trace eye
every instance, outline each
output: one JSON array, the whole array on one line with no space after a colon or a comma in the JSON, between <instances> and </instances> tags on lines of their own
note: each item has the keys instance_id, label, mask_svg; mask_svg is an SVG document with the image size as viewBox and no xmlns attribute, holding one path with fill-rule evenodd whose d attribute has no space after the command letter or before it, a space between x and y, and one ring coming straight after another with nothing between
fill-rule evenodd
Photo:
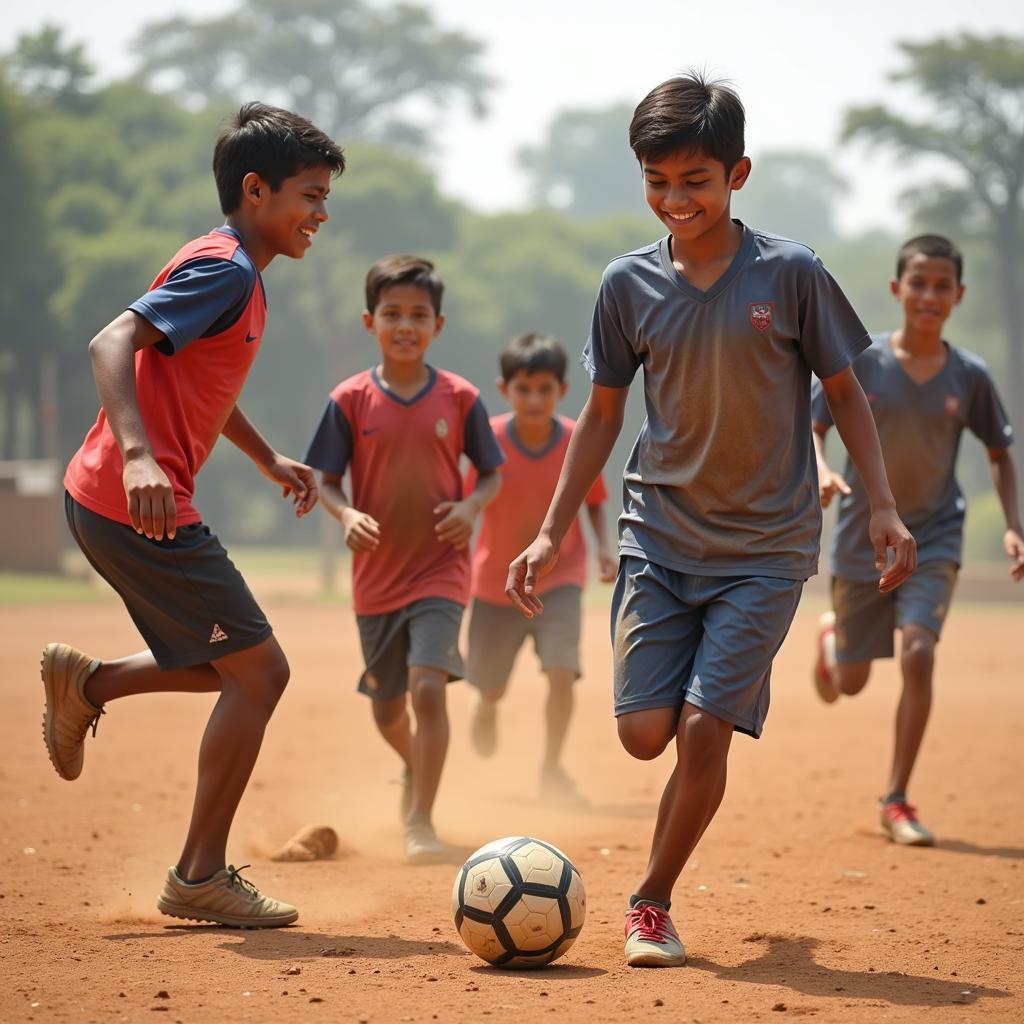
<instances>
[{"instance_id":1,"label":"eye","mask_svg":"<svg viewBox=\"0 0 1024 1024\"><path fill-rule=\"evenodd\" d=\"M667 183L663 180L653 180L648 178L646 181L647 186L655 189L664 187Z\"/></svg>"},{"instance_id":2,"label":"eye","mask_svg":"<svg viewBox=\"0 0 1024 1024\"><path fill-rule=\"evenodd\" d=\"M689 181L686 183L688 187L696 189L700 188L706 185L709 179L705 179L700 181Z\"/></svg>"}]
</instances>

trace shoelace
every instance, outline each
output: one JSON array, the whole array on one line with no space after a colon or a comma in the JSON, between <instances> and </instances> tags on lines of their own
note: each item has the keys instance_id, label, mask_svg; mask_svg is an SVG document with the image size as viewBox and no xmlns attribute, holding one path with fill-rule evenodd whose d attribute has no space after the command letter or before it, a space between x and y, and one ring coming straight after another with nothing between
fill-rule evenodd
<instances>
[{"instance_id":1,"label":"shoelace","mask_svg":"<svg viewBox=\"0 0 1024 1024\"><path fill-rule=\"evenodd\" d=\"M627 937L635 928L639 933L639 938L643 941L650 941L665 945L669 934L670 920L667 912L650 904L646 904L630 910L627 915L626 928Z\"/></svg>"},{"instance_id":2,"label":"shoelace","mask_svg":"<svg viewBox=\"0 0 1024 1024\"><path fill-rule=\"evenodd\" d=\"M83 740L91 727L92 735L95 738L100 717L105 714L105 709L100 708L96 714L88 721L86 723L81 733L80 739Z\"/></svg>"},{"instance_id":3,"label":"shoelace","mask_svg":"<svg viewBox=\"0 0 1024 1024\"><path fill-rule=\"evenodd\" d=\"M239 873L252 865L246 864L237 869L232 865L227 865L228 879L228 886L237 888L242 892L252 898L256 899L260 898L260 894L256 886L248 880L242 877Z\"/></svg>"},{"instance_id":4,"label":"shoelace","mask_svg":"<svg viewBox=\"0 0 1024 1024\"><path fill-rule=\"evenodd\" d=\"M917 825L916 808L904 802L893 802L887 805L889 815L894 819L898 821L905 820Z\"/></svg>"}]
</instances>

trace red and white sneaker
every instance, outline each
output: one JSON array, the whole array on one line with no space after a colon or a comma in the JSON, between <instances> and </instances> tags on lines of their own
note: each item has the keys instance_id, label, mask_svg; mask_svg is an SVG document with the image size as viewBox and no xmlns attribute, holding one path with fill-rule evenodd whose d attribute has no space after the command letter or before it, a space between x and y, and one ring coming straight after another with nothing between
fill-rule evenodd
<instances>
[{"instance_id":1,"label":"red and white sneaker","mask_svg":"<svg viewBox=\"0 0 1024 1024\"><path fill-rule=\"evenodd\" d=\"M686 959L685 950L667 911L659 905L643 901L625 912L625 951L627 966L673 967L684 966Z\"/></svg>"},{"instance_id":2,"label":"red and white sneaker","mask_svg":"<svg viewBox=\"0 0 1024 1024\"><path fill-rule=\"evenodd\" d=\"M880 804L880 822L879 831L898 844L916 846L933 846L935 842L934 834L919 822L916 815L916 809L904 801L891 801Z\"/></svg>"},{"instance_id":3,"label":"red and white sneaker","mask_svg":"<svg viewBox=\"0 0 1024 1024\"><path fill-rule=\"evenodd\" d=\"M835 665L835 615L833 611L828 611L819 616L817 628L817 658L814 666L813 677L816 690L820 698L827 703L834 703L840 695L830 665Z\"/></svg>"}]
</instances>

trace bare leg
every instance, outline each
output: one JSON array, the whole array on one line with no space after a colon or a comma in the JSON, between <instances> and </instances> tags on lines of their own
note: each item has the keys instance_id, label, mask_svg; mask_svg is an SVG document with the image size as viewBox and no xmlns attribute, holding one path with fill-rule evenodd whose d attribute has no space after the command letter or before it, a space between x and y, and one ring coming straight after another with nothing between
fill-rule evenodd
<instances>
[{"instance_id":1,"label":"bare leg","mask_svg":"<svg viewBox=\"0 0 1024 1024\"><path fill-rule=\"evenodd\" d=\"M447 673L438 669L412 665L409 670L409 691L416 722L416 729L412 741L412 772L413 776L412 799L407 823L429 823L446 756L449 739L449 725L446 706Z\"/></svg>"},{"instance_id":2,"label":"bare leg","mask_svg":"<svg viewBox=\"0 0 1024 1024\"><path fill-rule=\"evenodd\" d=\"M542 771L558 769L574 705L574 694L576 673L570 669L560 668L551 670L547 673L549 686L548 697L545 710L546 738Z\"/></svg>"},{"instance_id":3,"label":"bare leg","mask_svg":"<svg viewBox=\"0 0 1024 1024\"><path fill-rule=\"evenodd\" d=\"M902 630L901 664L903 680L903 687L896 718L894 752L887 793L906 793L930 714L932 699L932 682L936 637L926 628L908 623Z\"/></svg>"},{"instance_id":4,"label":"bare leg","mask_svg":"<svg viewBox=\"0 0 1024 1024\"><path fill-rule=\"evenodd\" d=\"M150 651L146 651L104 663L90 677L85 685L85 696L95 707L101 707L109 701L136 694L163 692L213 692L221 689L221 677L210 663L186 668L165 671L160 669Z\"/></svg>"},{"instance_id":5,"label":"bare leg","mask_svg":"<svg viewBox=\"0 0 1024 1024\"><path fill-rule=\"evenodd\" d=\"M407 704L407 698L404 693L401 697L383 701L373 700L372 705L374 720L381 735L398 754L406 766L412 768L412 736Z\"/></svg>"},{"instance_id":6,"label":"bare leg","mask_svg":"<svg viewBox=\"0 0 1024 1024\"><path fill-rule=\"evenodd\" d=\"M275 638L271 637L257 646L215 661L211 664L221 681L221 694L210 717L199 751L198 778L192 816L184 848L177 866L179 874L186 880L196 880L210 876L225 866L227 840L234 815L258 755L267 723L287 683L289 672L287 662Z\"/></svg>"},{"instance_id":7,"label":"bare leg","mask_svg":"<svg viewBox=\"0 0 1024 1024\"><path fill-rule=\"evenodd\" d=\"M850 696L858 694L866 685L869 679L872 661L858 662L836 663L833 672L833 677L840 692L845 695Z\"/></svg>"}]
</instances>

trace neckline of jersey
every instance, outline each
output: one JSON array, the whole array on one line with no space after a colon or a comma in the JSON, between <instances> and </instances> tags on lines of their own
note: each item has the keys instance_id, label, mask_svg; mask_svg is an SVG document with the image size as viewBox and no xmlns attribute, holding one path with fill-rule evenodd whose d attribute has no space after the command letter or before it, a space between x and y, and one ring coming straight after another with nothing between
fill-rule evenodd
<instances>
[{"instance_id":1,"label":"neckline of jersey","mask_svg":"<svg viewBox=\"0 0 1024 1024\"><path fill-rule=\"evenodd\" d=\"M893 331L889 331L881 336L881 346L887 358L891 360L902 376L905 382L917 390L922 390L931 386L935 381L939 380L945 376L953 361L955 347L943 339L942 344L946 347L947 353L946 361L939 371L923 382L917 382L905 369L893 349L892 343Z\"/></svg>"},{"instance_id":2,"label":"neckline of jersey","mask_svg":"<svg viewBox=\"0 0 1024 1024\"><path fill-rule=\"evenodd\" d=\"M428 364L428 380L422 389L408 400L394 393L383 384L379 377L376 366L372 367L369 372L373 383L382 395L403 406L408 407L413 405L425 396L432 388L436 380L436 370Z\"/></svg>"},{"instance_id":3,"label":"neckline of jersey","mask_svg":"<svg viewBox=\"0 0 1024 1024\"><path fill-rule=\"evenodd\" d=\"M244 252L252 267L259 285L263 300L264 307L267 308L269 305L265 288L261 273L253 261L245 246L244 241L237 230L226 224L224 224L214 229L213 233L221 233L233 238L237 241L240 249Z\"/></svg>"},{"instance_id":4,"label":"neckline of jersey","mask_svg":"<svg viewBox=\"0 0 1024 1024\"><path fill-rule=\"evenodd\" d=\"M510 441L522 455L533 460L540 460L550 453L560 441L565 431L564 425L558 417L552 418L554 428L551 437L541 449L530 449L524 443L515 428L514 415L511 413L507 415L506 426L506 432Z\"/></svg>"},{"instance_id":5,"label":"neckline of jersey","mask_svg":"<svg viewBox=\"0 0 1024 1024\"><path fill-rule=\"evenodd\" d=\"M739 220L733 219L743 230L743 238L741 244L729 266L706 292L694 286L683 277L673 264L670 249L670 235L666 235L659 241L658 248L659 260L663 271L679 291L698 302L705 304L711 301L724 291L740 272L753 249L755 238L754 232Z\"/></svg>"}]
</instances>

